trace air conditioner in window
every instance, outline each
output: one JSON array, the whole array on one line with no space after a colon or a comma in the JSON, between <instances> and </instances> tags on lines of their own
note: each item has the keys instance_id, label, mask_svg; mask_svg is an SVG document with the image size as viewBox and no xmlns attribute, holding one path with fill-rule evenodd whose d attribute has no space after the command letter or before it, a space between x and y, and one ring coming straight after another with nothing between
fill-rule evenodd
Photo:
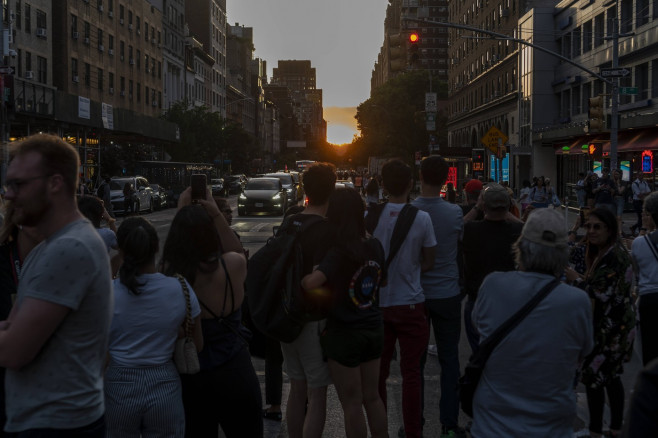
<instances>
[{"instance_id":1,"label":"air conditioner in window","mask_svg":"<svg viewBox=\"0 0 658 438\"><path fill-rule=\"evenodd\" d=\"M123 25L124 23L124 19L122 18L120 18L120 24Z\"/></svg>"},{"instance_id":2,"label":"air conditioner in window","mask_svg":"<svg viewBox=\"0 0 658 438\"><path fill-rule=\"evenodd\" d=\"M79 32L75 31L73 31L72 34L71 33L73 39L78 39L79 37Z\"/></svg>"},{"instance_id":3,"label":"air conditioner in window","mask_svg":"<svg viewBox=\"0 0 658 438\"><path fill-rule=\"evenodd\" d=\"M109 18L113 18L113 11L111 10L109 11L108 12L108 16Z\"/></svg>"},{"instance_id":4,"label":"air conditioner in window","mask_svg":"<svg viewBox=\"0 0 658 438\"><path fill-rule=\"evenodd\" d=\"M104 46L101 44L99 44L98 49L101 52L105 51L104 50Z\"/></svg>"},{"instance_id":5,"label":"air conditioner in window","mask_svg":"<svg viewBox=\"0 0 658 438\"><path fill-rule=\"evenodd\" d=\"M113 57L114 53L113 49L108 49L108 53L111 57L112 55Z\"/></svg>"},{"instance_id":6,"label":"air conditioner in window","mask_svg":"<svg viewBox=\"0 0 658 438\"><path fill-rule=\"evenodd\" d=\"M34 72L32 71L26 71L24 76L26 80L27 79L33 79L34 77Z\"/></svg>"},{"instance_id":7,"label":"air conditioner in window","mask_svg":"<svg viewBox=\"0 0 658 438\"><path fill-rule=\"evenodd\" d=\"M104 10L103 5L98 5L98 10L101 14Z\"/></svg>"},{"instance_id":8,"label":"air conditioner in window","mask_svg":"<svg viewBox=\"0 0 658 438\"><path fill-rule=\"evenodd\" d=\"M155 44L156 43L156 39L154 38L151 39L152 44Z\"/></svg>"},{"instance_id":9,"label":"air conditioner in window","mask_svg":"<svg viewBox=\"0 0 658 438\"><path fill-rule=\"evenodd\" d=\"M44 28L37 28L36 31L36 36L39 37L46 38L47 36L47 30Z\"/></svg>"},{"instance_id":10,"label":"air conditioner in window","mask_svg":"<svg viewBox=\"0 0 658 438\"><path fill-rule=\"evenodd\" d=\"M125 90L121 90L123 91L120 91L120 96L123 97L125 96Z\"/></svg>"},{"instance_id":11,"label":"air conditioner in window","mask_svg":"<svg viewBox=\"0 0 658 438\"><path fill-rule=\"evenodd\" d=\"M137 27L136 32L137 35L141 35L141 31L139 27Z\"/></svg>"},{"instance_id":12,"label":"air conditioner in window","mask_svg":"<svg viewBox=\"0 0 658 438\"><path fill-rule=\"evenodd\" d=\"M510 15L510 10L507 8L506 8L502 10L501 17L509 17Z\"/></svg>"},{"instance_id":13,"label":"air conditioner in window","mask_svg":"<svg viewBox=\"0 0 658 438\"><path fill-rule=\"evenodd\" d=\"M128 24L128 28L131 32L133 30L133 26L132 24Z\"/></svg>"},{"instance_id":14,"label":"air conditioner in window","mask_svg":"<svg viewBox=\"0 0 658 438\"><path fill-rule=\"evenodd\" d=\"M152 105L153 107L157 106L157 101L155 100L152 101Z\"/></svg>"},{"instance_id":15,"label":"air conditioner in window","mask_svg":"<svg viewBox=\"0 0 658 438\"><path fill-rule=\"evenodd\" d=\"M114 88L112 87L109 88L109 93L112 94L114 94Z\"/></svg>"},{"instance_id":16,"label":"air conditioner in window","mask_svg":"<svg viewBox=\"0 0 658 438\"><path fill-rule=\"evenodd\" d=\"M77 75L73 75L72 80L74 83L78 83L79 81L79 76Z\"/></svg>"},{"instance_id":17,"label":"air conditioner in window","mask_svg":"<svg viewBox=\"0 0 658 438\"><path fill-rule=\"evenodd\" d=\"M129 64L132 65L136 64L135 63L135 62L134 58L130 58L129 60Z\"/></svg>"},{"instance_id":18,"label":"air conditioner in window","mask_svg":"<svg viewBox=\"0 0 658 438\"><path fill-rule=\"evenodd\" d=\"M494 54L493 56L492 54L492 62L498 62L500 60L499 56Z\"/></svg>"},{"instance_id":19,"label":"air conditioner in window","mask_svg":"<svg viewBox=\"0 0 658 438\"><path fill-rule=\"evenodd\" d=\"M90 43L90 39L89 37L85 37L84 42L85 44L89 45Z\"/></svg>"}]
</instances>

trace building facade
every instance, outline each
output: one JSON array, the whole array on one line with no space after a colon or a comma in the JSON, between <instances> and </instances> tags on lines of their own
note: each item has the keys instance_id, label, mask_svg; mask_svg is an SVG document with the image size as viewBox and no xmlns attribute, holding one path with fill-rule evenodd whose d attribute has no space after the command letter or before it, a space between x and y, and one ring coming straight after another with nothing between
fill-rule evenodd
<instances>
[{"instance_id":1,"label":"building facade","mask_svg":"<svg viewBox=\"0 0 658 438\"><path fill-rule=\"evenodd\" d=\"M163 62L163 97L164 101L163 106L165 111L170 108L172 104L185 100L185 25L186 21L185 16L185 0L162 0L162 14L163 20L162 24L163 32L162 44Z\"/></svg>"}]
</instances>

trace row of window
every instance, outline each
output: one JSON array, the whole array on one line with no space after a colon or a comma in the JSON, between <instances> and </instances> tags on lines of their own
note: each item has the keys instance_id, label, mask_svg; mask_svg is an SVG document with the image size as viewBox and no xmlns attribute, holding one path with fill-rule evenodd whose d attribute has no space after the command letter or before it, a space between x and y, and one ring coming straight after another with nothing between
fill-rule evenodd
<instances>
[{"instance_id":1,"label":"row of window","mask_svg":"<svg viewBox=\"0 0 658 438\"><path fill-rule=\"evenodd\" d=\"M16 62L17 72L17 76L29 79L34 80L40 83L47 84L48 78L48 62L47 58L37 55L36 57L29 51L24 51L18 48ZM36 58L36 70L33 62L33 58Z\"/></svg>"},{"instance_id":2,"label":"row of window","mask_svg":"<svg viewBox=\"0 0 658 438\"><path fill-rule=\"evenodd\" d=\"M32 20L33 16L32 11L32 6L26 2L23 6L20 0L16 1L14 11L9 13L9 21L12 22L17 29L22 29L26 33L30 34L32 31ZM39 9L36 9L34 15L37 32L44 32L47 27L47 13Z\"/></svg>"},{"instance_id":3,"label":"row of window","mask_svg":"<svg viewBox=\"0 0 658 438\"><path fill-rule=\"evenodd\" d=\"M152 45L161 44L161 32L156 30L155 26L150 26L145 20L144 25L145 40L148 44L149 39ZM71 35L76 38L79 34L78 23L79 21L77 15L71 13ZM87 39L90 38L91 32L91 24L87 21L83 21L83 37ZM98 27L98 36L99 44L103 44L103 31ZM140 35L140 27L138 24L137 30L137 34ZM110 43L113 42L114 37L110 34ZM149 27L150 29L150 39L149 36ZM129 25L129 29L131 29L131 25ZM137 20L139 24L139 18Z\"/></svg>"},{"instance_id":4,"label":"row of window","mask_svg":"<svg viewBox=\"0 0 658 438\"><path fill-rule=\"evenodd\" d=\"M142 84L129 79L127 81L124 76L120 76L119 81L119 93L121 97L127 97L131 100L135 97L137 102L141 102L142 91ZM74 58L71 59L72 82L77 83L81 83L88 87L92 87L92 74L91 76L92 66L88 63L84 63L82 70L82 77L79 72L78 60ZM153 106L161 106L162 92L144 85L144 99L147 104L149 103ZM97 68L95 85L98 90L104 91L105 81L105 71L101 68ZM108 91L111 95L115 93L115 74L110 71L107 75L107 83ZM126 83L128 87L126 90Z\"/></svg>"},{"instance_id":5,"label":"row of window","mask_svg":"<svg viewBox=\"0 0 658 438\"><path fill-rule=\"evenodd\" d=\"M469 111L480 106L505 95L512 91L516 90L516 70L515 68L510 71L503 72L497 77L487 81L478 87L474 87L465 95L453 102L450 109L452 115L459 114L463 112ZM452 91L458 91L461 87L455 87Z\"/></svg>"}]
</instances>

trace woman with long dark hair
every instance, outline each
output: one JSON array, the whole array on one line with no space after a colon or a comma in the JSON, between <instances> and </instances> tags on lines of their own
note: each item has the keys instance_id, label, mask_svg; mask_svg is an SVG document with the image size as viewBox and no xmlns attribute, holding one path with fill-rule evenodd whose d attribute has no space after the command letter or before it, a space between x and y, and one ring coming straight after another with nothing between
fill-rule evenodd
<instances>
[{"instance_id":1,"label":"woman with long dark hair","mask_svg":"<svg viewBox=\"0 0 658 438\"><path fill-rule=\"evenodd\" d=\"M382 317L378 305L378 294L385 260L383 247L377 239L366 237L363 200L355 189L335 189L330 197L327 218L336 228L336 245L326 256L315 271L302 279L302 286L307 293L324 295L328 290L332 301L328 314L326 330L321 337L321 344L328 359L329 369L344 412L346 435L350 437L367 437L367 430L362 408L365 407L371 435L375 437L387 436L387 423L385 409L378 390L379 370L384 338Z\"/></svg>"},{"instance_id":2,"label":"woman with long dark hair","mask_svg":"<svg viewBox=\"0 0 658 438\"><path fill-rule=\"evenodd\" d=\"M581 367L581 379L586 387L590 418L589 429L592 437L600 437L602 433L602 420L606 391L608 396L611 414L610 436L618 436L622 426L624 407L624 389L620 377L624 373L623 364L630 359L635 331L635 312L631 295L632 264L630 255L618 238L618 225L615 215L607 209L596 208L590 212L585 225L587 232L586 240L572 250L571 262L584 269L582 273L568 267L566 271L567 280L586 291L594 303L594 349L586 358Z\"/></svg>"},{"instance_id":3,"label":"woman with long dark hair","mask_svg":"<svg viewBox=\"0 0 658 438\"><path fill-rule=\"evenodd\" d=\"M110 363L105 376L105 389L107 432L108 437L140 436L145 437L184 437L185 419L180 378L172 359L179 330L186 320L186 297L181 279L166 276L156 270L155 258L159 245L156 231L149 221L140 217L130 217L123 222L118 230L117 239L123 262L119 271L119 278L114 280L114 313L110 330L109 349ZM202 348L202 341L199 318L200 311L198 302L190 285L186 283L188 291L192 318L196 321L193 328L194 340L198 350Z\"/></svg>"},{"instance_id":4,"label":"woman with long dark hair","mask_svg":"<svg viewBox=\"0 0 658 438\"><path fill-rule=\"evenodd\" d=\"M208 191L206 199L195 201L200 205L191 205L189 188L181 194L179 202L180 209L174 218L163 251L161 269L166 275L181 274L193 286L201 307L201 325L205 347L199 352L201 371L193 375L181 375L186 423L186 436L195 438L216 437L219 425L227 437L254 438L263 436L262 402L259 382L251 362L247 340L250 334L241 324L241 306L244 299L244 284L246 276L246 260L241 246Z\"/></svg>"}]
</instances>

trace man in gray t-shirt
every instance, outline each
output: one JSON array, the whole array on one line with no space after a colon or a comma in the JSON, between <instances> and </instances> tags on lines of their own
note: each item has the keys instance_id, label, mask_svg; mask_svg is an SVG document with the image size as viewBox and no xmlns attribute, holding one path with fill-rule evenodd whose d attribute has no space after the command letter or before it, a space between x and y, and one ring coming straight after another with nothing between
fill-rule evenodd
<instances>
[{"instance_id":1,"label":"man in gray t-shirt","mask_svg":"<svg viewBox=\"0 0 658 438\"><path fill-rule=\"evenodd\" d=\"M102 371L107 344L112 307L111 278L107 253L103 241L92 226L78 211L75 198L79 160L76 150L57 137L46 135L35 135L18 144L13 150L7 176L7 199L12 201L15 209L14 220L19 224L35 227L45 240L32 250L26 259L19 279L17 300L7 320L0 322L0 365L8 368L6 379L7 422L4 431L16 433L21 437L36 429L68 436L103 437L105 428Z\"/></svg>"}]
</instances>

